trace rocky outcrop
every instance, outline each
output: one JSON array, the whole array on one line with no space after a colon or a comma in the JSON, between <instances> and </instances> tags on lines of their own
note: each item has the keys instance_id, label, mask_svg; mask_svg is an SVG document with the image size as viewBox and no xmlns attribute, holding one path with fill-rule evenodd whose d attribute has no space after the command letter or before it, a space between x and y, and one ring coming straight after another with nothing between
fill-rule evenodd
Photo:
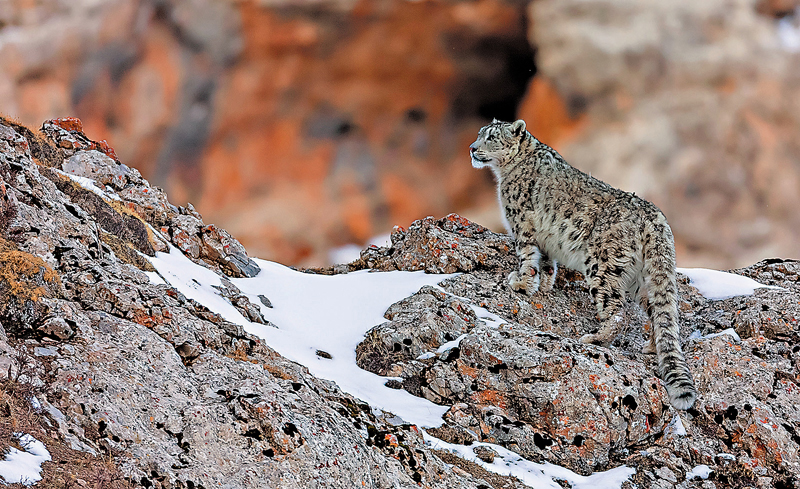
<instances>
[{"instance_id":1,"label":"rocky outcrop","mask_svg":"<svg viewBox=\"0 0 800 489\"><path fill-rule=\"evenodd\" d=\"M44 483L93 479L78 470L90 461L114 460L104 487L196 488L201 487L524 487L519 480L494 474L449 452L427 447L420 429L385 416L277 353L266 343L154 277L147 255L171 248L221 276L220 294L251 321L266 323L256 306L226 277L246 277L258 271L234 237L205 223L194 209L171 206L163 193L71 125L49 120L38 133L2 119L0 129L0 295L0 376L7 401L0 400L0 419L23 426L52 449L55 464L45 463ZM473 446L478 461L494 461L503 446L534 462L551 462L585 475L626 464L637 471L623 487L798 487L800 435L800 332L800 261L770 259L736 272L785 290L759 289L754 295L711 301L700 295L685 276L679 281L683 345L701 397L691 411L677 412L670 406L651 355L641 353L647 326L644 315L631 305L622 311L623 331L609 348L581 344L577 339L599 327L587 289L578 273L561 269L554 291L528 297L510 291L505 279L516 264L511 240L454 214L440 219L427 218L393 232L391 246L366 248L358 261L321 271L340 274L365 268L459 274L392 305L355 351L360 367L391 378L386 385L449 407L443 425L427 433L450 443ZM704 464L711 471L708 480L692 478ZM0 429L0 443L11 435Z\"/></svg>"},{"instance_id":2,"label":"rocky outcrop","mask_svg":"<svg viewBox=\"0 0 800 489\"><path fill-rule=\"evenodd\" d=\"M125 258L184 243L193 236L200 252L186 255L221 273L247 275L255 265L242 253L237 270L230 267L230 249L244 251L226 232L205 225L194 211L172 207L159 189L152 187L135 171L94 150L72 149L43 165L14 123L0 120L0 188L2 192L3 238L0 259L0 290L3 294L0 335L3 365L10 365L5 382L30 386L23 394L38 407L28 424L39 440L57 439L64 447L53 456L57 464L76 451L114 457L128 485L146 487L295 487L330 486L344 480L373 487L410 486L423 479L432 487L479 487L476 477L457 475L424 448L419 429L388 425L371 414L369 408L328 382L312 378L303 367L283 359L262 342L166 285L153 285L147 275L148 261ZM223 293L245 313L253 310L231 285ZM80 177L92 179L94 191L74 182ZM54 483L53 469L46 469L43 484ZM130 236L133 221L148 231ZM62 134L49 131L58 121L44 123L45 134ZM86 138L73 128L70 137ZM55 152L57 138L48 141Z\"/></svg>"}]
</instances>

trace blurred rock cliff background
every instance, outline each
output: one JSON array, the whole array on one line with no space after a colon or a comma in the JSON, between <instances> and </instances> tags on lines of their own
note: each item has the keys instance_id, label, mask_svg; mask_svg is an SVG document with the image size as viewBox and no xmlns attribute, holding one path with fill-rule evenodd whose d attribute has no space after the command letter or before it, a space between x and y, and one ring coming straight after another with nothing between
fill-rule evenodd
<instances>
[{"instance_id":1,"label":"blurred rock cliff background","mask_svg":"<svg viewBox=\"0 0 800 489\"><path fill-rule=\"evenodd\" d=\"M151 182L166 189L173 203L191 202L205 218L236 235L252 255L298 265L320 265L328 262L330 249L352 243L360 244L420 217L456 212L501 231L491 173L471 169L467 148L487 120L525 118L531 133L560 151L574 166L656 203L667 215L675 232L679 265L730 268L773 256L800 258L800 22L796 0L624 0L485 0L469 1L339 0L0 0L0 112L34 127L53 117L78 116L91 139L107 139L122 162L139 169Z\"/></svg>"}]
</instances>

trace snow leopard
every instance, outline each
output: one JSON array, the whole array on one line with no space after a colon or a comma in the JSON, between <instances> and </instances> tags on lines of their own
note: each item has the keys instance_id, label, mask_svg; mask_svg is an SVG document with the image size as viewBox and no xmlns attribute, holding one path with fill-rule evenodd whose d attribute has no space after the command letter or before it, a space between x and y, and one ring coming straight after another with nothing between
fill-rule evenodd
<instances>
[{"instance_id":1,"label":"snow leopard","mask_svg":"<svg viewBox=\"0 0 800 489\"><path fill-rule=\"evenodd\" d=\"M598 333L581 336L581 342L608 346L618 333L619 320L616 316L626 297L637 299L650 318L653 330L643 351L657 354L659 375L663 380L672 406L683 410L691 408L698 395L682 350L679 335L674 239L666 217L655 205L631 193L617 189L571 166L555 150L539 141L529 133L523 120L508 123L496 120L480 129L477 140L470 146L471 164L476 168L490 168L495 176L504 223L514 240L520 266L508 276L510 288L530 296L540 290L546 292L553 287L558 264L582 272L595 302L600 327Z\"/></svg>"}]
</instances>

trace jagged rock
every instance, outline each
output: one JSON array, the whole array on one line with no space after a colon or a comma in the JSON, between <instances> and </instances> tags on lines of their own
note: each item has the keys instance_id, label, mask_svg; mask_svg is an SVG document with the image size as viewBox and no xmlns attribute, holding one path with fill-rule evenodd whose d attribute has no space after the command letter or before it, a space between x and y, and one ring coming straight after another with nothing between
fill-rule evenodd
<instances>
[{"instance_id":1,"label":"jagged rock","mask_svg":"<svg viewBox=\"0 0 800 489\"><path fill-rule=\"evenodd\" d=\"M87 151L79 151L69 158L65 159L61 165L61 170L69 174L85 177L97 182L100 184L100 188L111 187L118 191L121 190L131 183L128 178L131 174L130 170L127 166L120 164L110 157L100 151L94 150Z\"/></svg>"},{"instance_id":2,"label":"jagged rock","mask_svg":"<svg viewBox=\"0 0 800 489\"><path fill-rule=\"evenodd\" d=\"M37 329L43 334L61 340L66 340L73 336L74 332L63 317L52 317L44 321L45 322Z\"/></svg>"},{"instance_id":3,"label":"jagged rock","mask_svg":"<svg viewBox=\"0 0 800 489\"><path fill-rule=\"evenodd\" d=\"M200 238L200 230L203 225L202 221L194 216L186 215L177 215L173 217L170 229L170 236L173 244L182 252L191 258L196 259L200 258L200 251L203 244Z\"/></svg>"},{"instance_id":4,"label":"jagged rock","mask_svg":"<svg viewBox=\"0 0 800 489\"><path fill-rule=\"evenodd\" d=\"M260 268L247 255L244 247L224 230L220 229L213 225L208 225L201 228L200 232L201 240L203 245L200 251L202 257L217 263L226 274L233 277L254 277L260 272Z\"/></svg>"},{"instance_id":5,"label":"jagged rock","mask_svg":"<svg viewBox=\"0 0 800 489\"><path fill-rule=\"evenodd\" d=\"M536 460L542 459L588 473L608 465L612 451L628 446L635 446L662 430L668 421L668 400L661 384L647 368L617 352L580 343L523 323L485 325L465 303L474 303L478 293L474 288L464 300L424 287L419 293L391 307L385 316L391 321L372 330L357 351L361 367L385 375L403 377L402 388L441 404L467 403L469 409L460 408L458 418L450 418L452 423L480 434L481 440L515 446L524 456ZM425 357L426 352L434 351L446 342L462 338L449 355ZM498 285L487 280L480 285L489 291ZM451 288L448 282L444 282L445 291Z\"/></svg>"},{"instance_id":6,"label":"jagged rock","mask_svg":"<svg viewBox=\"0 0 800 489\"><path fill-rule=\"evenodd\" d=\"M227 298L232 305L246 318L252 322L266 325L270 324L262 315L259 308L254 304L250 300L247 296L241 293L241 291L226 278L222 276L221 280L222 286L216 287L219 292L223 297Z\"/></svg>"},{"instance_id":7,"label":"jagged rock","mask_svg":"<svg viewBox=\"0 0 800 489\"><path fill-rule=\"evenodd\" d=\"M429 273L452 273L457 271L468 272L479 269L494 269L504 265L499 260L504 259L506 267L514 257L507 252L512 248L512 241L508 236L495 233L475 223L469 221L455 214L451 214L437 221L431 217L416 221L410 225L407 231L397 225L391 234L392 245L388 248L369 247L361 253L360 265L369 268L383 270L424 270Z\"/></svg>"}]
</instances>

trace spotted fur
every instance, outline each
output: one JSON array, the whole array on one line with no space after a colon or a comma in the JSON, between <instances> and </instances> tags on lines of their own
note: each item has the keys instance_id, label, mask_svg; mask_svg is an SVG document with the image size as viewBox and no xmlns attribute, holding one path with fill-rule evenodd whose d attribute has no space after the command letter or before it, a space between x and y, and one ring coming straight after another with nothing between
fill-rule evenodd
<instances>
[{"instance_id":1,"label":"spotted fur","mask_svg":"<svg viewBox=\"0 0 800 489\"><path fill-rule=\"evenodd\" d=\"M654 330L644 351L657 354L660 376L664 381L672 405L680 409L689 409L693 404L697 395L679 340L674 242L671 230L664 215L655 205L632 194L614 188L572 167L554 150L527 133L523 119L512 123L495 121L481 129L477 140L469 147L474 168L489 168L494 172L498 185L498 195L508 230L515 239L520 268L509 275L511 289L531 295L539 290L546 291L552 289L558 263L583 273L597 308L597 316L601 323L599 332L581 337L582 342L609 345L616 335L618 322L614 320L626 297L637 298L651 319Z\"/></svg>"}]
</instances>

